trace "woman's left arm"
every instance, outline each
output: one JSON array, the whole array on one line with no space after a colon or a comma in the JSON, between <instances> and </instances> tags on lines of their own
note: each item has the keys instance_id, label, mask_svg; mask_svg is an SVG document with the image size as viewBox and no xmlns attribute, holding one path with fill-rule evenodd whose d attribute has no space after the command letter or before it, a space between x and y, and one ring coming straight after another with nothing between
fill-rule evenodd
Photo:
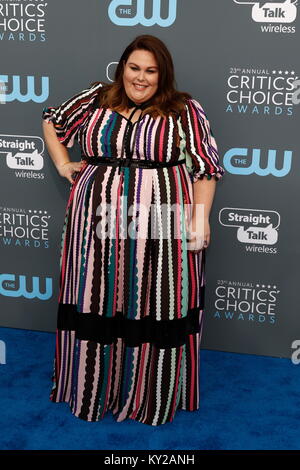
<instances>
[{"instance_id":1,"label":"woman's left arm","mask_svg":"<svg viewBox=\"0 0 300 470\"><path fill-rule=\"evenodd\" d=\"M193 183L194 200L193 209L193 215L195 211L198 204L203 207L203 216L205 219L209 219L211 209L213 202L216 189L216 180L212 179L209 180L205 178L200 179Z\"/></svg>"},{"instance_id":2,"label":"woman's left arm","mask_svg":"<svg viewBox=\"0 0 300 470\"><path fill-rule=\"evenodd\" d=\"M216 189L216 180L212 179L202 178L193 183L193 188L194 198L192 211L192 215L190 223L190 228L191 234L195 234L190 240L191 243L195 242L197 237L195 235L200 236L203 240L205 248L209 246L210 240L210 225L209 220L211 209L213 202Z\"/></svg>"},{"instance_id":3,"label":"woman's left arm","mask_svg":"<svg viewBox=\"0 0 300 470\"><path fill-rule=\"evenodd\" d=\"M193 200L192 215L188 231L190 240L189 249L195 251L199 251L200 241L205 242L202 247L207 247L210 241L210 231L209 218L216 188L216 182L222 178L225 172L224 168L221 166L218 151L217 144L208 119L200 103L194 99L189 99L186 103L185 109L181 116L181 121L186 137L186 145L187 157L191 157L187 166L193 185Z\"/></svg>"}]
</instances>

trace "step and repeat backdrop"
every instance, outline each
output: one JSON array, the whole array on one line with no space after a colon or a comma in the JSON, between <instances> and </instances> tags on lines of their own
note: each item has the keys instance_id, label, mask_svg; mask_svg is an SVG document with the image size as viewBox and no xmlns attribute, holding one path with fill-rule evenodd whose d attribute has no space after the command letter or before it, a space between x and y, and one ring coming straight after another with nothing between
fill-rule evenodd
<instances>
[{"instance_id":1,"label":"step and repeat backdrop","mask_svg":"<svg viewBox=\"0 0 300 470\"><path fill-rule=\"evenodd\" d=\"M218 182L211 217L211 242L207 252L205 308L205 319L202 348L290 358L294 346L300 342L300 320L298 296L300 283L299 212L298 208L300 163L299 149L300 139L299 84L300 66L299 43L300 36L299 9L296 1L192 0L41 0L1 0L0 5L0 110L1 114L0 145L0 243L1 249L0 326L43 331L55 331L58 293L60 244L66 204L70 189L69 182L59 176L45 147L42 130L42 111L45 106L56 106L97 80L111 82L120 55L131 40L139 34L153 34L164 40L173 55L178 89L190 93L201 103L207 114L219 148L221 162L226 172L222 180ZM72 160L80 160L80 148L77 143L69 151Z\"/></svg>"}]
</instances>

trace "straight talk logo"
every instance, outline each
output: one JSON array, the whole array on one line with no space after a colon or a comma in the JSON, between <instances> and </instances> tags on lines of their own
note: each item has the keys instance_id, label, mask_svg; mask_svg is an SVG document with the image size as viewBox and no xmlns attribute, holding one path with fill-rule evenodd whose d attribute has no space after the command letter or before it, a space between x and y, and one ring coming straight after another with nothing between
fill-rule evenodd
<instances>
[{"instance_id":1,"label":"straight talk logo","mask_svg":"<svg viewBox=\"0 0 300 470\"><path fill-rule=\"evenodd\" d=\"M251 5L252 7L251 14L252 20L258 23L270 23L267 25L261 25L261 32L278 33L295 33L295 26L287 26L286 24L292 23L296 20L297 14L297 8L298 0L284 0L286 1L275 0L272 2L267 2L263 0L256 0L252 1L244 0L234 0L235 3L241 5Z\"/></svg>"},{"instance_id":2,"label":"straight talk logo","mask_svg":"<svg viewBox=\"0 0 300 470\"><path fill-rule=\"evenodd\" d=\"M256 209L236 208L224 207L219 214L219 221L221 225L235 229L238 242L244 246L247 253L271 254L275 255L278 251L276 245L278 241L278 232L280 225L280 215L277 211L271 210Z\"/></svg>"}]
</instances>

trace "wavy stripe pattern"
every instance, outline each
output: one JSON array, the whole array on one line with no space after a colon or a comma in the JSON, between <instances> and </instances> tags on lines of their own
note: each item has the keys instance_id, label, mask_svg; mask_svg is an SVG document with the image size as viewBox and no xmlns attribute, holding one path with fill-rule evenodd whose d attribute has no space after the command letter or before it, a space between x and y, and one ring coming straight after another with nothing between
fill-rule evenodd
<instances>
[{"instance_id":1,"label":"wavy stripe pattern","mask_svg":"<svg viewBox=\"0 0 300 470\"><path fill-rule=\"evenodd\" d=\"M177 409L192 411L199 409L199 358L203 319L205 283L205 250L197 254L187 250L186 223L189 216L185 204L193 203L193 182L205 177L219 180L225 172L219 161L217 146L206 115L200 103L193 99L187 100L184 111L179 114L155 119L146 114L136 123L129 125L127 119L117 112L99 107L97 98L102 85L98 83L83 90L56 107L45 107L42 116L46 122L52 122L59 141L67 147L72 147L76 139L85 156L100 155L123 157L125 132L132 145L132 158L161 161L177 160L186 157L187 164L158 169L121 168L87 165L78 173L69 195L61 238L59 304L52 388L50 398L53 402L67 402L76 417L89 421L100 421L110 409L118 422L130 419L153 426L173 421ZM166 212L161 211L162 204L167 208ZM175 207L175 214L170 210Z\"/></svg>"}]
</instances>

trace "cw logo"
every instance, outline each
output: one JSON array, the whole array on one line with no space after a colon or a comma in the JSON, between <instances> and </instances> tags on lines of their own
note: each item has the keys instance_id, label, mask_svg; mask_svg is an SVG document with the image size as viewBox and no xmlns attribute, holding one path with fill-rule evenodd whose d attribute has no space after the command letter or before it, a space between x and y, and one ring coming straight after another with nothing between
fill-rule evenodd
<instances>
[{"instance_id":1,"label":"cw logo","mask_svg":"<svg viewBox=\"0 0 300 470\"><path fill-rule=\"evenodd\" d=\"M284 151L284 159L282 169L276 169L276 158L277 150L268 150L268 162L266 168L261 168L260 164L261 150L259 149L253 149L252 152L251 161L250 165L244 167L238 166L233 166L232 159L236 163L244 165L247 161L244 157L248 157L248 148L232 148L226 152L223 162L226 169L232 174L249 175L254 173L260 176L266 176L271 174L277 177L281 177L285 176L291 171L292 151Z\"/></svg>"},{"instance_id":2,"label":"cw logo","mask_svg":"<svg viewBox=\"0 0 300 470\"><path fill-rule=\"evenodd\" d=\"M149 27L157 24L162 27L167 27L173 24L176 18L177 0L164 0L169 2L168 14L167 18L161 18L161 0L152 0L153 4L152 14L152 18L146 18L145 13L145 0L136 0L136 12L135 16L126 17L125 15L132 15L132 6L133 0L112 0L108 9L108 14L111 21L118 26L134 26L138 24ZM123 8L126 6L131 8Z\"/></svg>"},{"instance_id":3,"label":"cw logo","mask_svg":"<svg viewBox=\"0 0 300 470\"><path fill-rule=\"evenodd\" d=\"M41 86L38 87L42 90L40 95L35 94L35 76L27 76L27 90L26 94L22 94L21 91L20 76L14 75L12 77L12 91L9 93L0 93L0 102L4 103L9 102L16 100L22 102L35 101L33 102L40 103L46 101L49 95L49 77L41 77ZM5 84L9 82L9 75L0 75L0 82L3 88L7 88Z\"/></svg>"},{"instance_id":4,"label":"cw logo","mask_svg":"<svg viewBox=\"0 0 300 470\"><path fill-rule=\"evenodd\" d=\"M32 291L27 290L26 283L26 275L19 275L18 289L15 285L16 277L14 274L2 274L0 277L0 294L4 296L13 297L20 297L22 296L28 299L38 298L41 300L48 300L52 295L52 278L46 278L46 291L43 293L40 292L39 277L32 277Z\"/></svg>"}]
</instances>

